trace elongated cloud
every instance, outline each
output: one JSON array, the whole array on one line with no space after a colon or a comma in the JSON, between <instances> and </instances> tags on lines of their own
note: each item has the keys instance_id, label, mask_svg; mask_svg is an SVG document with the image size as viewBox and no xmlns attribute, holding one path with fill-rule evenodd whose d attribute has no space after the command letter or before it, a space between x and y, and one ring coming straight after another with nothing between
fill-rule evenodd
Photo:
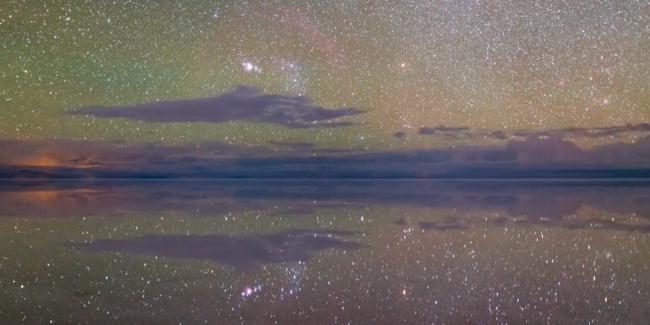
<instances>
[{"instance_id":1,"label":"elongated cloud","mask_svg":"<svg viewBox=\"0 0 650 325\"><path fill-rule=\"evenodd\" d=\"M232 91L216 97L207 98L157 102L131 106L105 107L88 107L72 110L68 114L77 115L89 115L106 118L122 118L152 122L197 122L220 123L232 121L241 121L278 124L291 128L334 127L353 125L348 121L339 121L340 118L357 115L363 112L359 109L348 107L336 109L329 109L314 105L309 98L302 96L295 96L272 94L265 94L254 88L248 87L239 87Z\"/></svg>"},{"instance_id":2,"label":"elongated cloud","mask_svg":"<svg viewBox=\"0 0 650 325\"><path fill-rule=\"evenodd\" d=\"M490 138L499 140L511 138L545 137L566 138L590 138L594 139L601 138L613 138L621 136L625 134L636 134L642 136L650 134L650 124L646 123L639 123L604 127L586 128L579 128L575 127L544 130L521 130L508 132L500 130L473 129L466 127L450 127L442 125L431 127L423 127L419 129L418 134L425 136L436 136L451 140L458 139ZM397 132L403 137L405 133Z\"/></svg>"}]
</instances>

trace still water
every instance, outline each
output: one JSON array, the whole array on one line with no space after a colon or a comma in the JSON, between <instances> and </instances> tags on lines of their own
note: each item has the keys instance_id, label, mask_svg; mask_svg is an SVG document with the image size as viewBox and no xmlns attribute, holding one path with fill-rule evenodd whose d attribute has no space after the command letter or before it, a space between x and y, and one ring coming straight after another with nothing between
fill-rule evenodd
<instances>
[{"instance_id":1,"label":"still water","mask_svg":"<svg viewBox=\"0 0 650 325\"><path fill-rule=\"evenodd\" d=\"M650 319L650 183L642 181L613 182L603 181L304 181L244 180L240 181L39 182L0 183L0 324L30 323L271 324L499 324L503 323L644 324Z\"/></svg>"}]
</instances>

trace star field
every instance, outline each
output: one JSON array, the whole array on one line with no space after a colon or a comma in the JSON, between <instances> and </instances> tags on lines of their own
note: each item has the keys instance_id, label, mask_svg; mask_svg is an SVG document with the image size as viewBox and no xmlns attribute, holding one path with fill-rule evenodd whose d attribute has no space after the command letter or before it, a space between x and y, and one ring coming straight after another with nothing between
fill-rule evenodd
<instances>
[{"instance_id":1,"label":"star field","mask_svg":"<svg viewBox=\"0 0 650 325\"><path fill-rule=\"evenodd\" d=\"M419 128L437 125L497 130L533 130L570 127L603 127L650 121L648 90L649 3L642 1L411 1L397 3L390 1L225 1L165 2L99 1L9 1L0 4L0 32L4 40L0 48L0 61L7 63L0 73L0 138L58 138L185 143L208 141L262 145L275 141L306 141L322 146L369 148L449 145L448 140L414 136ZM153 102L218 96L241 85L255 87L267 93L307 96L317 105L325 107L354 107L366 113L348 119L357 125L350 127L291 130L281 126L245 121L218 123L152 123L120 119L65 115L67 110L91 106L126 106ZM399 139L391 135L401 131L408 135Z\"/></svg>"}]
</instances>

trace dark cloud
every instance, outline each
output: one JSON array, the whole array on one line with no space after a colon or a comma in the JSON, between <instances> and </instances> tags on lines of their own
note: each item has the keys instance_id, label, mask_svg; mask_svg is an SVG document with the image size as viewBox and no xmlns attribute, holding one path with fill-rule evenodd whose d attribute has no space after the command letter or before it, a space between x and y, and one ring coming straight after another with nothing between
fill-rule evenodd
<instances>
[{"instance_id":1,"label":"dark cloud","mask_svg":"<svg viewBox=\"0 0 650 325\"><path fill-rule=\"evenodd\" d=\"M419 134L424 135L449 134L463 134L469 131L470 131L470 129L466 127L449 127L442 125L435 127L423 127L419 130Z\"/></svg>"},{"instance_id":2,"label":"dark cloud","mask_svg":"<svg viewBox=\"0 0 650 325\"><path fill-rule=\"evenodd\" d=\"M508 138L508 134L506 132L502 131L493 131L492 130L491 135L493 138L501 140L506 139Z\"/></svg>"},{"instance_id":3,"label":"dark cloud","mask_svg":"<svg viewBox=\"0 0 650 325\"><path fill-rule=\"evenodd\" d=\"M110 107L88 107L72 110L68 114L79 115L89 115L108 118L123 118L153 122L199 122L220 123L232 121L243 121L278 124L291 128L334 127L352 125L350 121L338 121L343 117L357 115L363 112L355 108L348 107L336 109L328 109L314 105L308 97L271 94L265 94L254 88L246 87L239 87L232 91L219 96L210 98L167 101L130 106Z\"/></svg>"},{"instance_id":4,"label":"dark cloud","mask_svg":"<svg viewBox=\"0 0 650 325\"><path fill-rule=\"evenodd\" d=\"M456 140L464 138L471 138L475 137L474 131L466 127L449 127L442 125L434 127L423 127L419 129L418 134L426 136L434 136L443 138L447 140Z\"/></svg>"},{"instance_id":5,"label":"dark cloud","mask_svg":"<svg viewBox=\"0 0 650 325\"><path fill-rule=\"evenodd\" d=\"M399 139L405 138L407 134L405 132L399 131L400 132L396 132L392 135L396 138L400 138Z\"/></svg>"},{"instance_id":6,"label":"dark cloud","mask_svg":"<svg viewBox=\"0 0 650 325\"><path fill-rule=\"evenodd\" d=\"M642 123L638 124L629 124L618 126L591 128L567 128L538 131L518 131L513 133L514 136L527 137L533 136L538 137L549 137L572 138L600 138L617 137L626 133L642 133L640 134L650 133L650 124L646 123Z\"/></svg>"},{"instance_id":7,"label":"dark cloud","mask_svg":"<svg viewBox=\"0 0 650 325\"><path fill-rule=\"evenodd\" d=\"M306 261L319 251L331 249L353 250L363 246L358 243L344 240L340 237L350 236L355 233L344 231L338 231L295 229L272 234L260 234L237 237L224 235L154 235L116 240L108 239L74 245L80 248L96 251L109 251L177 258L206 260L230 266L239 269L256 269L268 264L288 262Z\"/></svg>"},{"instance_id":8,"label":"dark cloud","mask_svg":"<svg viewBox=\"0 0 650 325\"><path fill-rule=\"evenodd\" d=\"M435 127L423 127L417 132L421 135L428 136L436 136L451 140L459 139L492 138L490 139L502 140L512 138L529 138L533 137L540 138L559 138L564 139L587 138L597 139L598 138L615 138L625 134L633 133L642 136L650 133L650 124L646 123L630 124L617 126L588 128L566 128L543 130L523 130L513 131L472 129L465 127L448 127L443 125Z\"/></svg>"}]
</instances>

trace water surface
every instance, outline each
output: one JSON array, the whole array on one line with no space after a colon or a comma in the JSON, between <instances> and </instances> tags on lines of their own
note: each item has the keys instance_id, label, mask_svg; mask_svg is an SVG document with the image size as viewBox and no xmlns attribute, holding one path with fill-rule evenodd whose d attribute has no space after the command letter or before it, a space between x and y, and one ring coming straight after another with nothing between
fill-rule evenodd
<instances>
[{"instance_id":1,"label":"water surface","mask_svg":"<svg viewBox=\"0 0 650 325\"><path fill-rule=\"evenodd\" d=\"M223 180L219 181L79 181L4 183L0 184L0 322L4 323L193 323L306 323L310 324L353 323L586 323L590 324L641 323L650 318L650 183L643 181L435 181L429 180L335 181Z\"/></svg>"}]
</instances>

